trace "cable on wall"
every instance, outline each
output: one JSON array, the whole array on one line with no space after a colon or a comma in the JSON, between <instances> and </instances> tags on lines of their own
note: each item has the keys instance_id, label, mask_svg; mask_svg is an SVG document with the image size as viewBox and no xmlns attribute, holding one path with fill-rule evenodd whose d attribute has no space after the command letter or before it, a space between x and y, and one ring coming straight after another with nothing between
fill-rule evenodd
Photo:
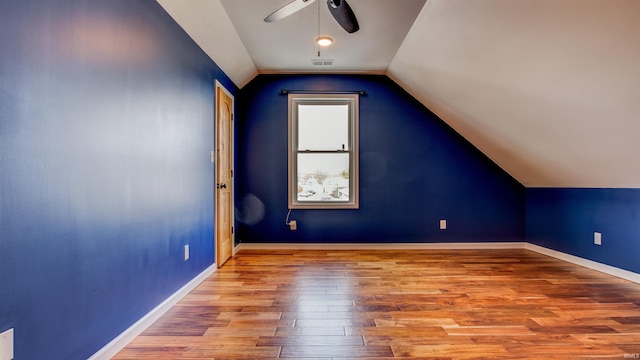
<instances>
[{"instance_id":1,"label":"cable on wall","mask_svg":"<svg viewBox=\"0 0 640 360\"><path fill-rule=\"evenodd\" d=\"M289 209L286 217L285 223L288 227L290 224L289 218L292 210L293 209Z\"/></svg>"}]
</instances>

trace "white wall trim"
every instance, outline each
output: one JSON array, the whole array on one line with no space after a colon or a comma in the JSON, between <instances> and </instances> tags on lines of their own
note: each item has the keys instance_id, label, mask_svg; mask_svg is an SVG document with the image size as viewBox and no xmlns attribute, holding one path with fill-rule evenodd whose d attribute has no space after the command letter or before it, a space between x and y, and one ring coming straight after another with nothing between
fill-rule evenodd
<instances>
[{"instance_id":1,"label":"white wall trim","mask_svg":"<svg viewBox=\"0 0 640 360\"><path fill-rule=\"evenodd\" d=\"M554 250L529 243L526 243L525 249L578 265L627 280L640 284L640 274L608 265L572 255Z\"/></svg>"},{"instance_id":2,"label":"white wall trim","mask_svg":"<svg viewBox=\"0 0 640 360\"><path fill-rule=\"evenodd\" d=\"M266 244L258 243L242 243L237 246L238 251L246 249L249 250L396 250L461 249L525 249L578 265L640 284L640 274L561 252L536 245L526 242L482 242L480 243L397 243L393 244L389 243L380 244L374 243L330 244L311 244L289 243Z\"/></svg>"},{"instance_id":3,"label":"white wall trim","mask_svg":"<svg viewBox=\"0 0 640 360\"><path fill-rule=\"evenodd\" d=\"M243 250L398 250L441 249L524 249L527 243L523 242L480 242L478 243L334 243L320 244L292 243L242 243L237 246L238 251Z\"/></svg>"},{"instance_id":4,"label":"white wall trim","mask_svg":"<svg viewBox=\"0 0 640 360\"><path fill-rule=\"evenodd\" d=\"M181 299L217 270L217 266L215 263L209 267L195 277L173 294L119 335L90 357L88 360L104 360L109 359L115 355L164 314Z\"/></svg>"}]
</instances>

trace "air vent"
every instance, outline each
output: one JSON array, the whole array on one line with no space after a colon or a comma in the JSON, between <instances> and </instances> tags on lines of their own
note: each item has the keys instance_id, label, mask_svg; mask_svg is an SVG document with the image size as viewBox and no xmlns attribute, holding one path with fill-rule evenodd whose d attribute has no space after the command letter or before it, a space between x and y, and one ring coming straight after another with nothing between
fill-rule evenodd
<instances>
[{"instance_id":1,"label":"air vent","mask_svg":"<svg viewBox=\"0 0 640 360\"><path fill-rule=\"evenodd\" d=\"M333 65L333 63L334 59L311 59L312 64L316 66L329 66Z\"/></svg>"}]
</instances>

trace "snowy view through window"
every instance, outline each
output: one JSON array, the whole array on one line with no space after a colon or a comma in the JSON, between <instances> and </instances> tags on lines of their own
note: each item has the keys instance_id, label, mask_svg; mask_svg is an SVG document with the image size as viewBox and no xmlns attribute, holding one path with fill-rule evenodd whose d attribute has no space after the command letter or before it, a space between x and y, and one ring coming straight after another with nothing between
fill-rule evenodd
<instances>
[{"instance_id":1,"label":"snowy view through window","mask_svg":"<svg viewBox=\"0 0 640 360\"><path fill-rule=\"evenodd\" d=\"M349 108L347 104L333 105L305 105L299 104L298 109L297 174L297 200L303 202L337 202L349 200L349 169L350 165L349 118Z\"/></svg>"}]
</instances>

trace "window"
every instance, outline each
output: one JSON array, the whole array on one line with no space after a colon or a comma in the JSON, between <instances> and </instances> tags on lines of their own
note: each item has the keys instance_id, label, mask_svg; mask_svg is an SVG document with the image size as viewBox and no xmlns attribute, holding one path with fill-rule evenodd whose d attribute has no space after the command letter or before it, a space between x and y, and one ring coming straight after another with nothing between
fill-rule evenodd
<instances>
[{"instance_id":1,"label":"window","mask_svg":"<svg viewBox=\"0 0 640 360\"><path fill-rule=\"evenodd\" d=\"M358 95L289 94L289 208L294 209L345 208L354 209L359 207L358 194Z\"/></svg>"}]
</instances>

